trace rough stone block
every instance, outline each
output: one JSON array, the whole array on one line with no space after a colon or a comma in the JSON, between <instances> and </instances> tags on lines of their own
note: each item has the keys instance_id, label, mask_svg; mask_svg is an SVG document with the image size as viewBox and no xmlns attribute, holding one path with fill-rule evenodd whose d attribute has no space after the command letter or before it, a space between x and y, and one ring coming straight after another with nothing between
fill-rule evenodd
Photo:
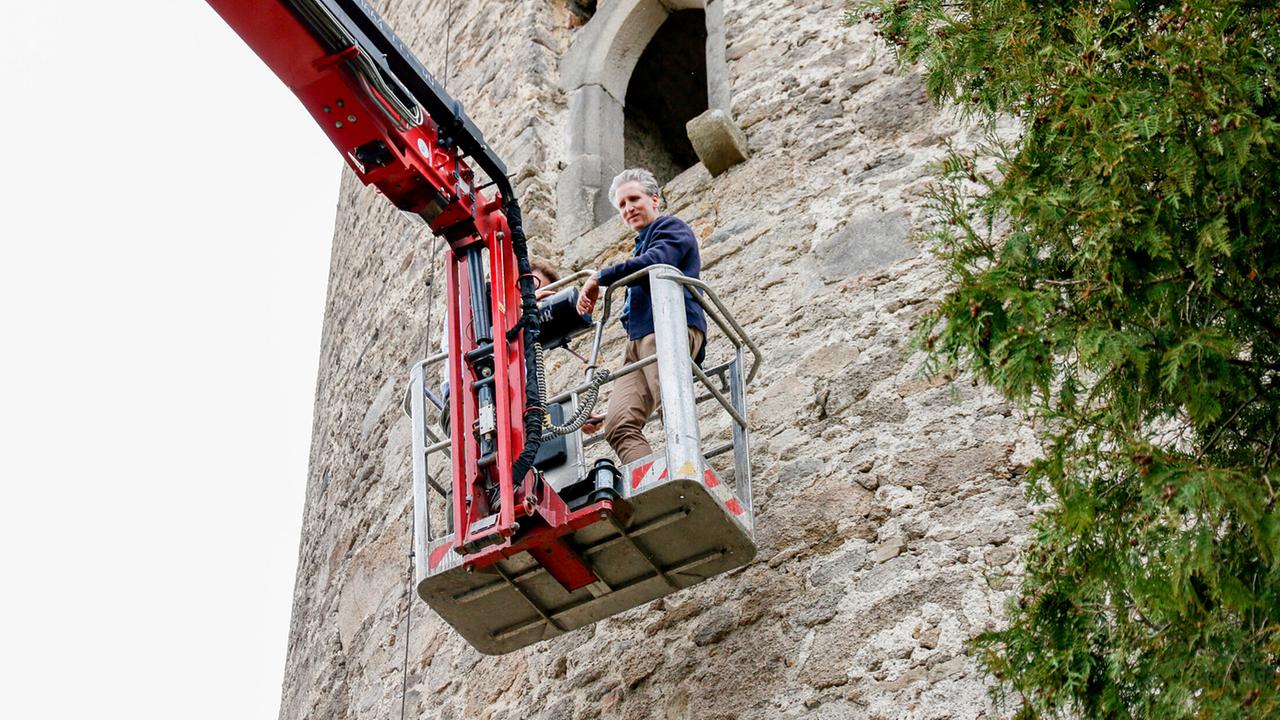
<instances>
[{"instance_id":1,"label":"rough stone block","mask_svg":"<svg viewBox=\"0 0 1280 720\"><path fill-rule=\"evenodd\" d=\"M688 122L686 127L689 138L700 160L712 176L718 176L733 166L746 160L749 156L745 135L728 114L718 109L711 109Z\"/></svg>"},{"instance_id":2,"label":"rough stone block","mask_svg":"<svg viewBox=\"0 0 1280 720\"><path fill-rule=\"evenodd\" d=\"M887 212L873 212L862 214L851 220L841 232L819 243L814 251L820 263L820 273L826 282L834 282L879 270L901 260L916 256L918 252L910 241L911 224L909 215L900 209Z\"/></svg>"},{"instance_id":3,"label":"rough stone block","mask_svg":"<svg viewBox=\"0 0 1280 720\"><path fill-rule=\"evenodd\" d=\"M624 112L622 104L600 86L588 85L573 91L569 98L568 135L569 139L569 157L583 155L599 155L612 167L620 166L623 162L622 147Z\"/></svg>"},{"instance_id":4,"label":"rough stone block","mask_svg":"<svg viewBox=\"0 0 1280 720\"><path fill-rule=\"evenodd\" d=\"M626 257L633 244L634 233L621 220L615 212L611 219L561 244L563 267L568 270L578 270L588 268L600 268L610 259L622 260Z\"/></svg>"},{"instance_id":5,"label":"rough stone block","mask_svg":"<svg viewBox=\"0 0 1280 720\"><path fill-rule=\"evenodd\" d=\"M601 215L601 208L608 209L607 186L600 156L582 155L572 160L561 174L557 186L557 219L561 241L573 239L589 231L598 225Z\"/></svg>"}]
</instances>

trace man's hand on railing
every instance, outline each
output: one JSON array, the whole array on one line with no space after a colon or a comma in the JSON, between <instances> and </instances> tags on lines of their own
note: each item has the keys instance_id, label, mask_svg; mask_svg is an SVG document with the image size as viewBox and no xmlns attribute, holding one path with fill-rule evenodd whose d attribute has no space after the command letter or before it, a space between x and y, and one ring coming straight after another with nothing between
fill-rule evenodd
<instances>
[{"instance_id":1,"label":"man's hand on railing","mask_svg":"<svg viewBox=\"0 0 1280 720\"><path fill-rule=\"evenodd\" d=\"M580 315L586 316L591 314L599 297L600 289L597 275L593 273L587 280L582 289L578 300L577 309Z\"/></svg>"}]
</instances>

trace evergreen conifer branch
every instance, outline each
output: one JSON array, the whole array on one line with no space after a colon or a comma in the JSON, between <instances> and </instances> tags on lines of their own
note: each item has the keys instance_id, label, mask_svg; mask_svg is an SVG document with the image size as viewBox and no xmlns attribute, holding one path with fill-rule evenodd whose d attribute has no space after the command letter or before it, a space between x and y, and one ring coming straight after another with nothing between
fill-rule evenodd
<instances>
[{"instance_id":1,"label":"evergreen conifer branch","mask_svg":"<svg viewBox=\"0 0 1280 720\"><path fill-rule=\"evenodd\" d=\"M1087 2L876 0L862 3L849 22L868 19L905 65L917 67L931 96L991 125L1011 117L1021 126L1017 136L950 153L927 205L934 221L927 236L949 271L951 286L917 333L934 371L965 367L1028 409L1042 437L1045 452L1026 474L1031 498L1049 501L1025 550L1025 575L1006 627L978 637L973 650L998 681L997 695L1021 717L1154 718L1280 718L1280 512L1277 508L1280 419L1280 5L1242 0L1098 0Z\"/></svg>"}]
</instances>

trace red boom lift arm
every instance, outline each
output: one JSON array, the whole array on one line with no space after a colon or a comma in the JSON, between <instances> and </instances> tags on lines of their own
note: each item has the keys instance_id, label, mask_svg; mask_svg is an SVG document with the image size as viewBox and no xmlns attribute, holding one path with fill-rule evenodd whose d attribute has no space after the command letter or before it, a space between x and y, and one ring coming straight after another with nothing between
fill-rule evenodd
<instances>
[{"instance_id":1,"label":"red boom lift arm","mask_svg":"<svg viewBox=\"0 0 1280 720\"><path fill-rule=\"evenodd\" d=\"M532 467L543 435L543 410L535 351L540 327L519 206L504 167L460 104L446 93L365 0L207 0L223 18L296 95L362 181L377 188L400 210L422 218L436 235L447 239L448 326L454 545L469 569L482 569L525 550L568 590L573 591L597 581L593 571L562 537L623 509L606 495L572 512ZM477 169L488 181L478 188Z\"/></svg>"}]
</instances>

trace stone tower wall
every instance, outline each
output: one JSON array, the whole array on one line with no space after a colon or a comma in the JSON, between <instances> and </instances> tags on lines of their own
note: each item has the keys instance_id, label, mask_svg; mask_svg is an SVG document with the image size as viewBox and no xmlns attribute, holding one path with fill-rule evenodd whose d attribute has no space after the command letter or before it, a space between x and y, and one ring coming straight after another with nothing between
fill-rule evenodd
<instances>
[{"instance_id":1,"label":"stone tower wall","mask_svg":"<svg viewBox=\"0 0 1280 720\"><path fill-rule=\"evenodd\" d=\"M733 116L746 132L753 157L716 179L696 165L665 188L668 210L691 223L702 244L705 277L766 352L767 362L749 393L759 553L753 565L544 644L502 657L482 657L415 599L410 620L406 717L577 720L599 718L968 718L1000 716L963 644L999 619L1029 515L1017 478L1031 439L1013 409L968 380L923 376L909 340L913 323L937 299L944 277L912 234L923 220L924 192L947 143L974 144L980 135L926 103L918 76L899 71L866 25L843 27L844 0L723 0ZM434 242L347 174L342 185L322 343L313 442L281 718L317 720L400 717L410 503L409 426L399 407L409 367L440 334L440 292L432 290ZM560 62L575 34L565 0L382 0L376 7L462 102L514 173L535 250L569 269L601 266L625 255L631 243L619 221L565 243L556 240L556 182L566 162L567 102L558 82ZM556 359L553 373L576 373L572 360Z\"/></svg>"}]
</instances>

